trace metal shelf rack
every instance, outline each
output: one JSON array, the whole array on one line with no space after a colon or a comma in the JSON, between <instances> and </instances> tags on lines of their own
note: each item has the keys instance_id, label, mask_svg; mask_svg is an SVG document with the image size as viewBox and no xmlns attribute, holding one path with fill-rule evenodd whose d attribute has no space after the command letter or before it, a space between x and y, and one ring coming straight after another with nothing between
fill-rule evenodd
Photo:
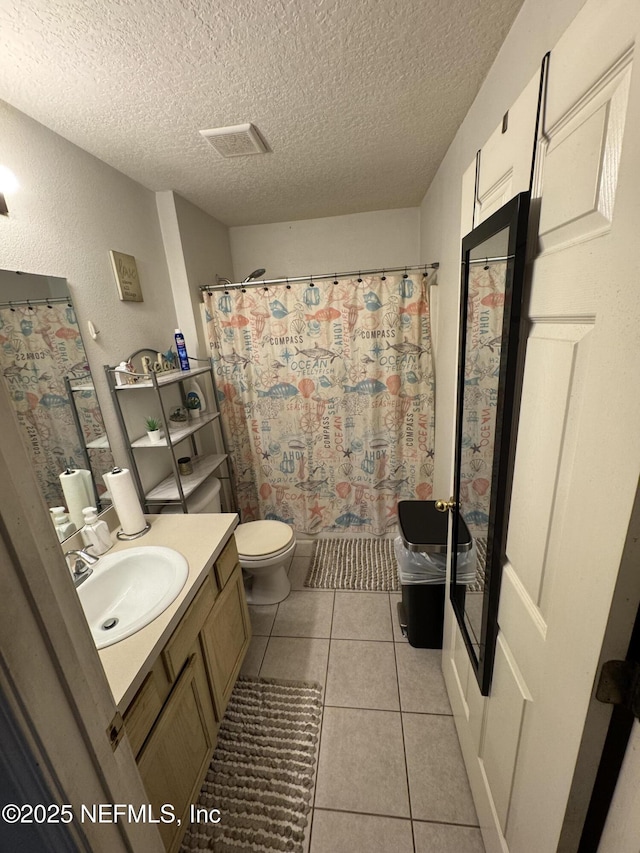
<instances>
[{"instance_id":1,"label":"metal shelf rack","mask_svg":"<svg viewBox=\"0 0 640 853\"><path fill-rule=\"evenodd\" d=\"M146 512L157 512L161 506L178 505L185 514L188 510L187 500L213 473L228 484L228 492L221 489L224 510L237 512L237 501L226 439L220 419L212 364L210 360L190 358L189 362L197 365L188 370L174 370L166 372L142 371L127 374L130 384L117 384L117 367L105 365L105 371L127 451L131 472ZM173 426L170 421L167 403L162 392L169 387L178 387L181 403L185 405L187 397L186 383L196 377L208 381L207 405L211 404L215 410L203 412L199 418ZM124 400L142 392L152 394L161 413L164 435L159 442L152 442L147 435L133 428L131 414L127 415ZM172 472L154 485L144 485L136 453L140 451L169 452ZM193 473L180 474L176 446L186 440L190 442ZM198 449L195 436L207 429L213 438L213 445L222 452L202 454ZM155 351L145 348L134 352L127 361L136 365L135 360L147 352L157 358ZM220 429L214 429L217 422Z\"/></svg>"}]
</instances>

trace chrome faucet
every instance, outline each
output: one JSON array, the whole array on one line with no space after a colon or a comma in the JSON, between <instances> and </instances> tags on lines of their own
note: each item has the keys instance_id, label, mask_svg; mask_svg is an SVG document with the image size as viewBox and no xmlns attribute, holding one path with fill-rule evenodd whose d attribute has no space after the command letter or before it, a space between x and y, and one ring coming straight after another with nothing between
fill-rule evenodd
<instances>
[{"instance_id":1,"label":"chrome faucet","mask_svg":"<svg viewBox=\"0 0 640 853\"><path fill-rule=\"evenodd\" d=\"M88 553L87 549L73 549L65 552L64 556L70 569L72 570L72 576L74 584L77 588L80 585L92 574L93 570L90 566L98 562L99 558ZM92 547L92 544L85 547L88 548ZM68 558L74 558L73 560Z\"/></svg>"}]
</instances>

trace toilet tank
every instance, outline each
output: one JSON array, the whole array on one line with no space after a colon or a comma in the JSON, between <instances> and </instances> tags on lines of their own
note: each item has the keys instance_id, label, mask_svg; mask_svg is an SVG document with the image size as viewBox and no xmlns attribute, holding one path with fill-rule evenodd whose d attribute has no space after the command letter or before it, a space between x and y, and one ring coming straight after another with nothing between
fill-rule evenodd
<instances>
[{"instance_id":1,"label":"toilet tank","mask_svg":"<svg viewBox=\"0 0 640 853\"><path fill-rule=\"evenodd\" d=\"M221 503L220 496L221 484L220 480L214 477L208 477L187 499L188 513L221 513ZM162 513L182 513L182 507L179 505L166 505L159 511Z\"/></svg>"}]
</instances>

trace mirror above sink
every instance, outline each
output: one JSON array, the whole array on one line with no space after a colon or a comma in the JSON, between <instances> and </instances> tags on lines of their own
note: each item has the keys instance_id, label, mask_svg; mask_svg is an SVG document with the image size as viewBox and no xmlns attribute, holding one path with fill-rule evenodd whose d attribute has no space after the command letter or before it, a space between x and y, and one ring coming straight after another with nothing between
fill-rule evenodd
<instances>
[{"instance_id":1,"label":"mirror above sink","mask_svg":"<svg viewBox=\"0 0 640 853\"><path fill-rule=\"evenodd\" d=\"M48 507L66 505L59 477L66 468L88 470L92 473L93 497L98 510L103 509L105 488L100 475L113 467L113 460L67 282L64 278L4 270L0 270L0 373L9 393L24 441L27 446L42 496Z\"/></svg>"}]
</instances>

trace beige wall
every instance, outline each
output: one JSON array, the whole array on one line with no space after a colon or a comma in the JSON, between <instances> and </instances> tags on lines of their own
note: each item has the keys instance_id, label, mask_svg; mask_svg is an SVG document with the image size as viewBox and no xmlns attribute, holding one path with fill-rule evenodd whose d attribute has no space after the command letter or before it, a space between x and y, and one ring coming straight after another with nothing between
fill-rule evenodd
<instances>
[{"instance_id":1,"label":"beige wall","mask_svg":"<svg viewBox=\"0 0 640 853\"><path fill-rule=\"evenodd\" d=\"M166 351L173 339L176 316L153 193L8 105L0 101L0 163L15 172L20 188L7 197L10 217L0 217L0 268L67 277L116 460L124 465L125 459L102 365L117 363L143 345ZM144 303L120 302L108 254L111 249L136 256ZM87 321L91 318L101 333L94 342L87 333Z\"/></svg>"},{"instance_id":2,"label":"beige wall","mask_svg":"<svg viewBox=\"0 0 640 853\"><path fill-rule=\"evenodd\" d=\"M419 233L420 211L416 207L365 213L262 225L231 227L230 232L233 265L236 275L242 279L257 268L266 268L266 278L292 277L364 269L419 264Z\"/></svg>"},{"instance_id":3,"label":"beige wall","mask_svg":"<svg viewBox=\"0 0 640 853\"><path fill-rule=\"evenodd\" d=\"M434 492L439 498L450 494L452 479L459 295L461 196L463 174L511 105L538 70L543 56L550 50L584 4L584 0L526 0L485 81L446 155L421 205L421 236L420 263L436 258L441 262L434 312L437 316L436 341L436 444L434 482Z\"/></svg>"},{"instance_id":4,"label":"beige wall","mask_svg":"<svg viewBox=\"0 0 640 853\"><path fill-rule=\"evenodd\" d=\"M201 358L210 355L200 320L200 286L215 283L216 275L233 279L229 228L177 194L171 191L156 193L158 210L176 310L178 326L184 334L188 353Z\"/></svg>"}]
</instances>

